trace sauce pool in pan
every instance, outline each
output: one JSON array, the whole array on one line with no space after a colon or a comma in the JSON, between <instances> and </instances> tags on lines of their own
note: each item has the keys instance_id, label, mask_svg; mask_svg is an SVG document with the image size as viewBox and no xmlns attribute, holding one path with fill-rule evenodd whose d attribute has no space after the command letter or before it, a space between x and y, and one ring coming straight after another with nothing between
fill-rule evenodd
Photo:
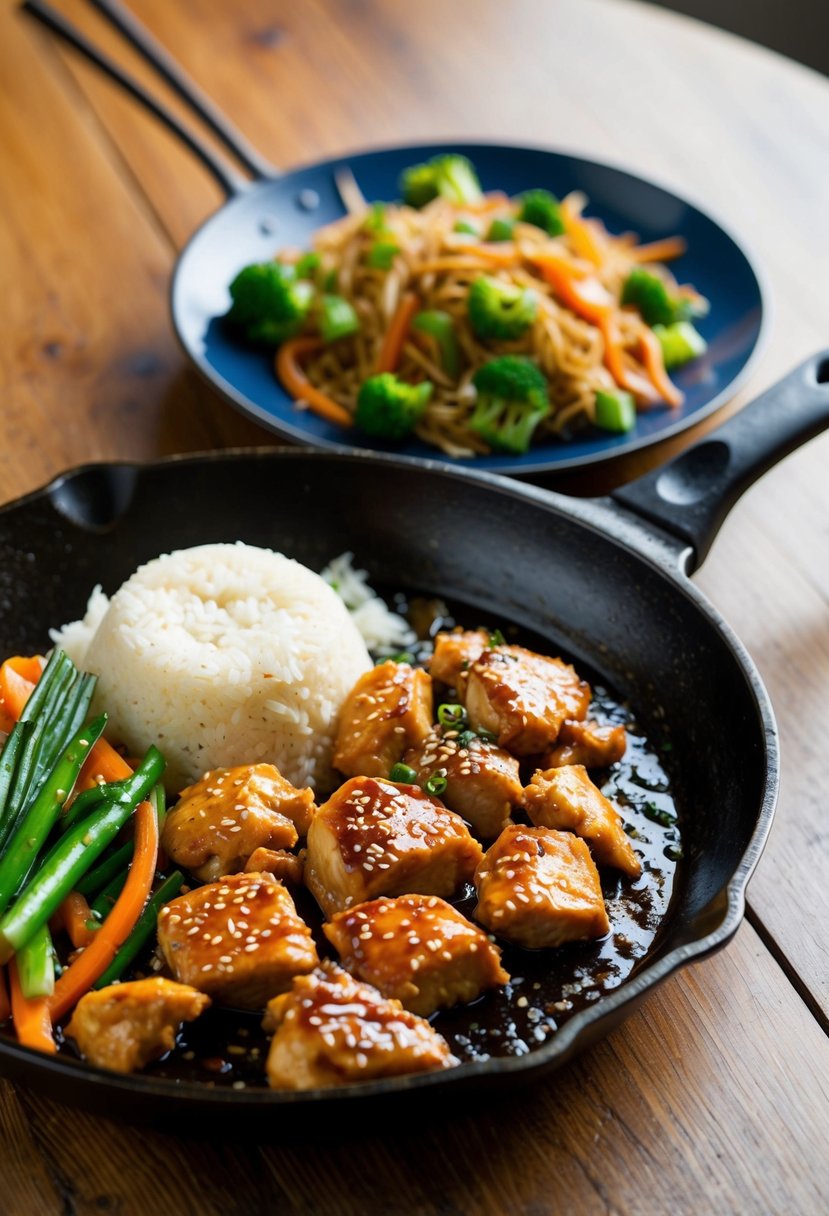
<instances>
[{"instance_id":1,"label":"sauce pool in pan","mask_svg":"<svg viewBox=\"0 0 829 1216\"><path fill-rule=\"evenodd\" d=\"M461 1063L498 1057L523 1055L544 1044L567 1020L631 977L655 948L676 882L682 852L679 814L667 767L671 745L667 734L646 736L630 707L616 698L581 659L574 664L593 692L589 716L601 723L625 726L628 746L622 760L606 770L591 769L592 779L620 810L628 836L642 862L642 876L633 880L605 867L600 873L611 930L603 940L530 951L499 940L503 964L512 978L507 986L487 992L473 1003L436 1013L430 1019ZM267 1089L264 1067L270 1040L261 1027L261 1014L214 1006L180 1033L175 1050L145 1070L151 1075L214 1086ZM507 642L520 644L540 653L573 660L550 639L497 622L481 621L479 613L462 606L392 595L385 598L408 617L422 640L407 649L415 663L425 663L432 649L430 637L453 626L501 628ZM323 917L311 894L303 890L296 894L297 911L311 927L321 957L337 957L321 931ZM475 889L470 885L451 903L471 920L476 902ZM155 973L154 959L147 955L126 979ZM65 1041L60 1051L77 1056L72 1040Z\"/></svg>"}]
</instances>

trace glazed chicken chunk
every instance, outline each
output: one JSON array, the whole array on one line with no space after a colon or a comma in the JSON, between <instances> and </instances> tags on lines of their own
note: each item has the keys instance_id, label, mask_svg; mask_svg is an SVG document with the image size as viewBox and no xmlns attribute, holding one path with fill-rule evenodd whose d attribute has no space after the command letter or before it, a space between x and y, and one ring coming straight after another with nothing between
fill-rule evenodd
<instances>
[{"instance_id":1,"label":"glazed chicken chunk","mask_svg":"<svg viewBox=\"0 0 829 1216\"><path fill-rule=\"evenodd\" d=\"M399 1000L408 1010L425 1017L439 1009L474 1001L483 991L510 981L500 962L500 953L485 934L450 905L436 896L405 895L371 901L337 914L323 929L349 972L376 987L384 995Z\"/></svg>"},{"instance_id":2,"label":"glazed chicken chunk","mask_svg":"<svg viewBox=\"0 0 829 1216\"><path fill-rule=\"evenodd\" d=\"M297 888L303 886L304 868L304 850L297 854L282 850L272 850L260 847L251 854L244 866L245 872L264 872L270 874L287 886Z\"/></svg>"},{"instance_id":3,"label":"glazed chicken chunk","mask_svg":"<svg viewBox=\"0 0 829 1216\"><path fill-rule=\"evenodd\" d=\"M429 671L433 678L450 687L458 689L462 686L469 668L490 645L490 636L486 630L468 631L457 630L438 633L435 639L433 654L429 662Z\"/></svg>"},{"instance_id":4,"label":"glazed chicken chunk","mask_svg":"<svg viewBox=\"0 0 829 1216\"><path fill-rule=\"evenodd\" d=\"M572 765L536 772L524 792L524 804L531 821L539 826L571 831L585 840L598 864L612 866L633 878L641 874L641 864L626 834L618 811L594 784L582 765Z\"/></svg>"},{"instance_id":5,"label":"glazed chicken chunk","mask_svg":"<svg viewBox=\"0 0 829 1216\"><path fill-rule=\"evenodd\" d=\"M476 919L493 933L525 948L557 947L567 942L603 937L610 929L597 870L584 841L570 833L535 827L512 825L505 830L487 852L475 876L479 900L475 912Z\"/></svg>"},{"instance_id":6,"label":"glazed chicken chunk","mask_svg":"<svg viewBox=\"0 0 829 1216\"><path fill-rule=\"evenodd\" d=\"M416 771L418 784L422 784L433 775L446 776L446 788L441 794L441 800L470 823L474 832L483 839L493 839L510 820L512 810L520 804L522 793L518 761L502 749L468 733L437 728L421 744L405 753L402 761Z\"/></svg>"},{"instance_id":7,"label":"glazed chicken chunk","mask_svg":"<svg viewBox=\"0 0 829 1216\"><path fill-rule=\"evenodd\" d=\"M177 1034L183 1022L194 1020L210 1003L209 997L189 986L159 977L115 984L89 992L81 998L66 1029L66 1034L74 1039L83 1056L95 1065L122 1073L129 1073L142 1067L173 1049Z\"/></svg>"},{"instance_id":8,"label":"glazed chicken chunk","mask_svg":"<svg viewBox=\"0 0 829 1216\"><path fill-rule=\"evenodd\" d=\"M424 670L390 660L375 667L361 676L347 698L341 712L333 763L338 770L347 776L363 775L385 777L407 748L420 742L430 732L432 721L432 689L430 676Z\"/></svg>"},{"instance_id":9,"label":"glazed chicken chunk","mask_svg":"<svg viewBox=\"0 0 829 1216\"><path fill-rule=\"evenodd\" d=\"M458 1062L441 1036L426 1021L404 1009L398 1001L383 997L376 989L357 980L329 961L315 971L296 980L291 992L270 1002L265 1020L266 1029L275 1029L267 1062L268 1081L272 1088L299 1090L332 1087L348 1083L454 1067Z\"/></svg>"},{"instance_id":10,"label":"glazed chicken chunk","mask_svg":"<svg viewBox=\"0 0 829 1216\"><path fill-rule=\"evenodd\" d=\"M305 878L308 886L326 916L377 896L417 893L451 897L464 881L471 880L483 852L460 817L417 787L368 777L356 777L345 783L319 810L309 831Z\"/></svg>"},{"instance_id":11,"label":"glazed chicken chunk","mask_svg":"<svg viewBox=\"0 0 829 1216\"><path fill-rule=\"evenodd\" d=\"M313 791L309 789L298 790L272 765L265 763L207 772L201 780L182 791L180 799L165 821L161 844L173 861L206 882L242 870L245 861L256 848L284 849L292 847L301 835L306 835L315 809Z\"/></svg>"},{"instance_id":12,"label":"glazed chicken chunk","mask_svg":"<svg viewBox=\"0 0 829 1216\"><path fill-rule=\"evenodd\" d=\"M554 749L540 758L538 767L544 769L572 765L582 765L588 768L607 767L621 760L626 750L626 732L623 725L601 725L593 720L581 722L568 720L562 724Z\"/></svg>"},{"instance_id":13,"label":"glazed chicken chunk","mask_svg":"<svg viewBox=\"0 0 829 1216\"><path fill-rule=\"evenodd\" d=\"M562 660L542 656L518 646L497 646L486 651L470 666L465 694L467 711L473 728L487 730L496 736L498 744L516 755L529 755L545 751L553 745L565 720L571 718L579 720L586 716L591 694L589 686Z\"/></svg>"},{"instance_id":14,"label":"glazed chicken chunk","mask_svg":"<svg viewBox=\"0 0 829 1216\"><path fill-rule=\"evenodd\" d=\"M249 1009L262 1009L270 998L288 989L294 977L311 971L318 962L316 949L309 929L297 913L290 893L269 873L241 873L201 887L178 897L162 908L158 920L158 940L166 961L178 980L192 985L221 1003Z\"/></svg>"}]
</instances>

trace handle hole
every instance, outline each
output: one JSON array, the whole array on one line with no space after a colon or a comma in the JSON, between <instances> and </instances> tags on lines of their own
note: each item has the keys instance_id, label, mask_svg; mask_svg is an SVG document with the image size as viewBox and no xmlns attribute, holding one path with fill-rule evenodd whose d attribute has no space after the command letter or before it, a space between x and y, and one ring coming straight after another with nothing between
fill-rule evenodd
<instances>
[{"instance_id":1,"label":"handle hole","mask_svg":"<svg viewBox=\"0 0 829 1216\"><path fill-rule=\"evenodd\" d=\"M829 383L829 358L824 358L817 367L816 379L818 384L824 384Z\"/></svg>"}]
</instances>

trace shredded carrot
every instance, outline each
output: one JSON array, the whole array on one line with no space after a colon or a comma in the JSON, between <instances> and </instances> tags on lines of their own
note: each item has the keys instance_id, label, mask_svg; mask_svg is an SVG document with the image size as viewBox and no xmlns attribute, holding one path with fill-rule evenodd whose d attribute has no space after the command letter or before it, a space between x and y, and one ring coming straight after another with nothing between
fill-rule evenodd
<instances>
[{"instance_id":1,"label":"shredded carrot","mask_svg":"<svg viewBox=\"0 0 829 1216\"><path fill-rule=\"evenodd\" d=\"M640 337L640 347L643 363L653 385L660 398L673 408L681 405L684 399L683 395L672 382L666 372L661 346L658 338L650 328L643 327Z\"/></svg>"},{"instance_id":2,"label":"shredded carrot","mask_svg":"<svg viewBox=\"0 0 829 1216\"><path fill-rule=\"evenodd\" d=\"M594 277L580 277L566 258L553 254L543 254L532 259L566 305L579 316L598 327L604 337L604 362L617 384L631 392L639 404L654 404L659 398L650 381L627 366L615 316L615 303L609 291Z\"/></svg>"},{"instance_id":3,"label":"shredded carrot","mask_svg":"<svg viewBox=\"0 0 829 1216\"><path fill-rule=\"evenodd\" d=\"M5 966L0 966L0 1023L5 1023L11 1018L11 1009L6 977L6 970Z\"/></svg>"},{"instance_id":4,"label":"shredded carrot","mask_svg":"<svg viewBox=\"0 0 829 1216\"><path fill-rule=\"evenodd\" d=\"M352 425L353 419L346 409L334 401L311 384L301 368L299 360L304 355L320 349L323 344L321 339L309 337L291 339L281 344L276 357L276 372L281 383L294 398L306 402L313 411L330 422L347 427Z\"/></svg>"},{"instance_id":5,"label":"shredded carrot","mask_svg":"<svg viewBox=\"0 0 829 1216\"><path fill-rule=\"evenodd\" d=\"M29 1000L24 996L20 985L16 962L14 958L7 964L11 991L11 1007L15 1030L18 1040L22 1045L49 1054L53 1054L57 1051L52 1032L52 1024L48 998L40 997Z\"/></svg>"},{"instance_id":6,"label":"shredded carrot","mask_svg":"<svg viewBox=\"0 0 829 1216\"><path fill-rule=\"evenodd\" d=\"M87 789L102 782L108 783L122 780L132 775L132 768L116 749L104 738L100 738L94 745L81 769L76 787L79 790Z\"/></svg>"},{"instance_id":7,"label":"shredded carrot","mask_svg":"<svg viewBox=\"0 0 829 1216\"><path fill-rule=\"evenodd\" d=\"M419 299L414 293L406 292L402 296L385 334L377 360L376 369L377 373L393 372L399 363L404 342L408 334L411 322L419 306Z\"/></svg>"},{"instance_id":8,"label":"shredded carrot","mask_svg":"<svg viewBox=\"0 0 829 1216\"><path fill-rule=\"evenodd\" d=\"M513 242L494 242L467 246L463 246L463 252L489 262L496 266L511 266L519 260L519 254Z\"/></svg>"},{"instance_id":9,"label":"shredded carrot","mask_svg":"<svg viewBox=\"0 0 829 1216\"><path fill-rule=\"evenodd\" d=\"M597 267L603 264L605 253L601 239L595 227L582 217L579 207L573 202L572 198L567 197L560 203L560 211L566 232L579 256L583 257Z\"/></svg>"},{"instance_id":10,"label":"shredded carrot","mask_svg":"<svg viewBox=\"0 0 829 1216\"><path fill-rule=\"evenodd\" d=\"M507 194L501 191L494 191L486 193L479 201L464 204L463 209L472 213L479 214L483 214L500 208L508 204L510 200Z\"/></svg>"},{"instance_id":11,"label":"shredded carrot","mask_svg":"<svg viewBox=\"0 0 829 1216\"><path fill-rule=\"evenodd\" d=\"M675 236L645 244L632 246L630 251L638 262L666 262L681 256L687 250L687 243L683 237Z\"/></svg>"},{"instance_id":12,"label":"shredded carrot","mask_svg":"<svg viewBox=\"0 0 829 1216\"><path fill-rule=\"evenodd\" d=\"M23 657L17 656L8 659L0 665L0 729L9 730L18 719L42 672L42 660L38 657Z\"/></svg>"},{"instance_id":13,"label":"shredded carrot","mask_svg":"<svg viewBox=\"0 0 829 1216\"><path fill-rule=\"evenodd\" d=\"M151 891L157 862L159 835L156 814L151 802L141 802L135 813L135 852L125 885L113 908L95 934L94 939L56 981L52 996L48 1000L49 1010L53 1019L58 1021L70 1010L104 972L140 917Z\"/></svg>"},{"instance_id":14,"label":"shredded carrot","mask_svg":"<svg viewBox=\"0 0 829 1216\"><path fill-rule=\"evenodd\" d=\"M54 919L67 933L74 948L77 949L85 947L90 944L97 932L96 928L89 928L93 918L89 905L85 897L80 892L72 891L61 904Z\"/></svg>"}]
</instances>

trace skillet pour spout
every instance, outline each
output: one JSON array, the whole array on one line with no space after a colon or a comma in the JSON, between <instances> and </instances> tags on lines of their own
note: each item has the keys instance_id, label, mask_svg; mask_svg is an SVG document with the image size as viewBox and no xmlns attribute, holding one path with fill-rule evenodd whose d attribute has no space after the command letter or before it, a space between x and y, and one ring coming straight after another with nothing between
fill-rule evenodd
<instances>
[{"instance_id":1,"label":"skillet pour spout","mask_svg":"<svg viewBox=\"0 0 829 1216\"><path fill-rule=\"evenodd\" d=\"M561 1023L555 1033L525 1054L476 1059L456 1069L327 1090L289 1092L250 1087L242 1090L156 1075L115 1076L65 1055L42 1057L0 1033L0 1065L5 1076L105 1113L166 1120L230 1113L255 1118L264 1110L293 1120L300 1109L427 1096L437 1087L460 1093L519 1084L559 1066L613 1028L663 979L728 942L742 919L745 888L769 832L778 786L777 735L770 701L753 663L732 631L686 575L700 563L730 505L767 467L829 425L829 351L808 360L742 412L667 466L601 500L574 500L486 473L466 473L442 464L356 452L257 449L182 457L148 465L106 464L71 471L42 490L0 510L0 650L4 654L45 649L51 627L81 616L96 582L110 594L141 564L164 552L205 543L236 540L280 550L316 570L348 549L374 585L464 604L477 621L506 621L530 633L590 672L631 708L648 736L670 740L667 764L679 811L684 853L671 898L651 946L622 981Z\"/></svg>"}]
</instances>

